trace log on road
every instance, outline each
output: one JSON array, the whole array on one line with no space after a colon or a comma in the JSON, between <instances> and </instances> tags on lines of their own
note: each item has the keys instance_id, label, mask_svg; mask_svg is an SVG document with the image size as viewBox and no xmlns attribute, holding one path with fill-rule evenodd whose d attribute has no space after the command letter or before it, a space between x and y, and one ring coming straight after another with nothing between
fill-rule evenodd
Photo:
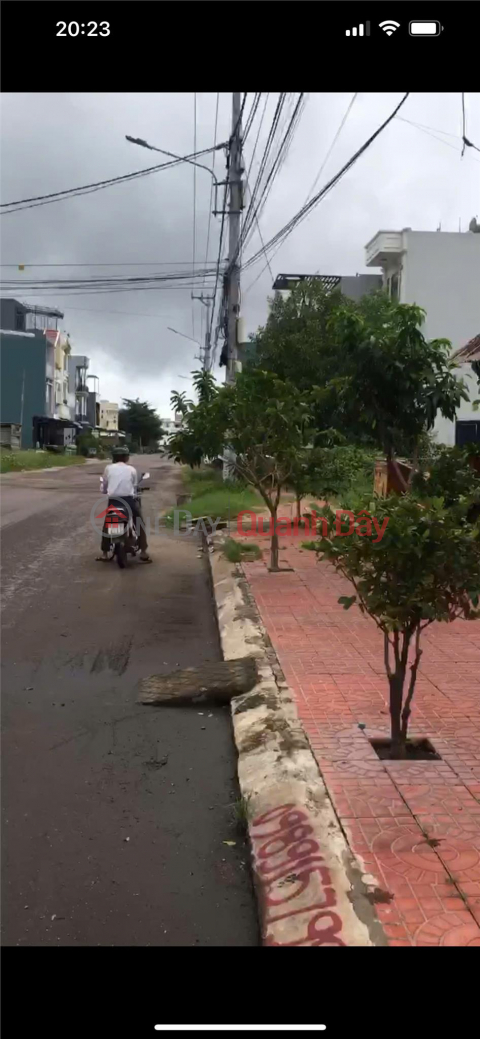
<instances>
[{"instance_id":1,"label":"log on road","mask_svg":"<svg viewBox=\"0 0 480 1039\"><path fill-rule=\"evenodd\" d=\"M200 696L227 702L233 697L250 691L258 681L255 658L251 657L244 657L239 659L205 664L197 668L191 668L174 672L167 675L154 675L141 680L139 690L139 702L145 704L159 704L193 699Z\"/></svg>"}]
</instances>

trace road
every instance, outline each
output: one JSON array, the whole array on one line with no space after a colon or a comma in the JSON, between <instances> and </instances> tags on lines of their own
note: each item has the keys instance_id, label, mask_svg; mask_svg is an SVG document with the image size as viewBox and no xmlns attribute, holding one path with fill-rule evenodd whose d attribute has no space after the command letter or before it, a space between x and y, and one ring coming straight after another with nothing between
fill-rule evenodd
<instances>
[{"instance_id":1,"label":"road","mask_svg":"<svg viewBox=\"0 0 480 1039\"><path fill-rule=\"evenodd\" d=\"M12 946L105 945L161 946L258 945L257 921L246 846L235 824L236 762L228 707L150 708L136 704L137 684L142 677L221 659L206 562L195 540L176 537L164 528L149 539L152 566L133 559L125 570L95 561L99 540L90 523L90 512L99 495L100 463L87 463L84 467L2 476L3 778L3 944ZM180 471L156 455L131 459L138 469L149 467L151 490L144 495L144 514L153 518L176 500Z\"/></svg>"}]
</instances>

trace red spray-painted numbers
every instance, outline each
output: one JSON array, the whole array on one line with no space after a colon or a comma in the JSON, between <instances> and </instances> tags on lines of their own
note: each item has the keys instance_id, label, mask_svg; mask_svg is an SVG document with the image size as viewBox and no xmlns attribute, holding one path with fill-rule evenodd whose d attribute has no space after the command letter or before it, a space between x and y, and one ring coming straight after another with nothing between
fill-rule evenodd
<instances>
[{"instance_id":1,"label":"red spray-painted numbers","mask_svg":"<svg viewBox=\"0 0 480 1039\"><path fill-rule=\"evenodd\" d=\"M266 934L265 944L274 946L285 945L298 945L321 946L346 945L338 935L342 930L342 922L338 914L332 911L337 901L329 870L325 864L307 813L291 804L285 804L266 813L253 821L252 832L255 866L264 896ZM303 931L297 940L288 942L277 940L275 933L275 923L301 915Z\"/></svg>"}]
</instances>

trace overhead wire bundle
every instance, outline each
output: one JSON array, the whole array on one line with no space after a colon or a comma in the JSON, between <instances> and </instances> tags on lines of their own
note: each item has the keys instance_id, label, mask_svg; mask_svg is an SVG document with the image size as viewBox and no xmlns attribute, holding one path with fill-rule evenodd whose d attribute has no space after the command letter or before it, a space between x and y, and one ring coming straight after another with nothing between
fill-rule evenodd
<instances>
[{"instance_id":1,"label":"overhead wire bundle","mask_svg":"<svg viewBox=\"0 0 480 1039\"><path fill-rule=\"evenodd\" d=\"M253 234L255 223L262 239L259 224L259 220L275 180L284 165L305 105L305 95L300 93L282 138L278 146L269 170L265 178L256 202L253 190L249 208L245 218L241 241L242 249L247 245Z\"/></svg>"},{"instance_id":2,"label":"overhead wire bundle","mask_svg":"<svg viewBox=\"0 0 480 1039\"><path fill-rule=\"evenodd\" d=\"M190 154L173 159L163 163L127 174L81 186L40 196L33 197L0 204L1 215L3 216L26 209L34 208L71 198L92 193L120 183L126 183L152 174L164 169L175 167L181 163L191 160L222 148L225 145L219 144Z\"/></svg>"},{"instance_id":3,"label":"overhead wire bundle","mask_svg":"<svg viewBox=\"0 0 480 1039\"><path fill-rule=\"evenodd\" d=\"M268 241L264 247L256 251L244 264L244 269L249 268L265 254L279 244L284 242L291 233L295 229L338 182L394 118L409 96L409 92L407 92L391 114L377 129L328 183L308 201L304 204L298 212Z\"/></svg>"},{"instance_id":4,"label":"overhead wire bundle","mask_svg":"<svg viewBox=\"0 0 480 1039\"><path fill-rule=\"evenodd\" d=\"M194 267L135 276L129 275L101 275L93 277L78 278L74 277L62 278L7 279L2 281L2 292L28 292L38 295L48 293L75 295L145 290L163 288L181 288L194 287L199 282L215 276L215 267Z\"/></svg>"}]
</instances>

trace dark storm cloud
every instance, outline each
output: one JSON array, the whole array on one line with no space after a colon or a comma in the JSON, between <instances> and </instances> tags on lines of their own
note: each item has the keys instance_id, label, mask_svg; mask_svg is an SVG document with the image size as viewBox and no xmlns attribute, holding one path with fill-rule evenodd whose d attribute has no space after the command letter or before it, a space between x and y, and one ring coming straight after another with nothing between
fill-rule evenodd
<instances>
[{"instance_id":1,"label":"dark storm cloud","mask_svg":"<svg viewBox=\"0 0 480 1039\"><path fill-rule=\"evenodd\" d=\"M434 128L437 136L396 120L309 218L292 235L271 262L273 270L352 274L364 270L363 247L379 227L433 229L441 222L444 230L457 230L460 217L464 228L477 209L478 170L471 154L460 156L460 97L453 95L413 95L402 111L405 117ZM162 161L162 157L126 143L127 133L183 155L194 150L193 95L93 94L5 95L2 104L2 202L34 196L127 173ZM82 197L18 213L2 218L2 263L135 263L170 264L193 259L193 167L183 166ZM100 375L102 396L117 399L124 395L146 397L165 412L171 388L189 387L177 377L194 369L196 346L166 330L169 325L199 340L204 331L201 303L194 303L195 325L189 291L153 290L68 298L57 294L47 299L65 310L65 325L76 349L92 357L91 369ZM302 206L347 106L350 95L310 95L290 154L273 188L261 221L265 242ZM400 95L359 95L317 187L321 187L395 107ZM265 320L271 279L268 269L253 284L265 261L261 261L243 277L243 311L249 332ZM208 174L197 169L197 260L204 261L211 185ZM212 145L216 95L197 95L197 149ZM26 277L111 273L138 274L139 268L26 271ZM480 140L478 95L467 95L470 138ZM220 97L218 140L229 137L230 96ZM272 94L251 174L253 181L277 97ZM219 222L212 218L209 256L216 259ZM224 175L223 154L217 154L217 176ZM245 145L248 164L257 131ZM246 252L247 256L261 245L256 234ZM41 300L24 292L22 298Z\"/></svg>"}]
</instances>

